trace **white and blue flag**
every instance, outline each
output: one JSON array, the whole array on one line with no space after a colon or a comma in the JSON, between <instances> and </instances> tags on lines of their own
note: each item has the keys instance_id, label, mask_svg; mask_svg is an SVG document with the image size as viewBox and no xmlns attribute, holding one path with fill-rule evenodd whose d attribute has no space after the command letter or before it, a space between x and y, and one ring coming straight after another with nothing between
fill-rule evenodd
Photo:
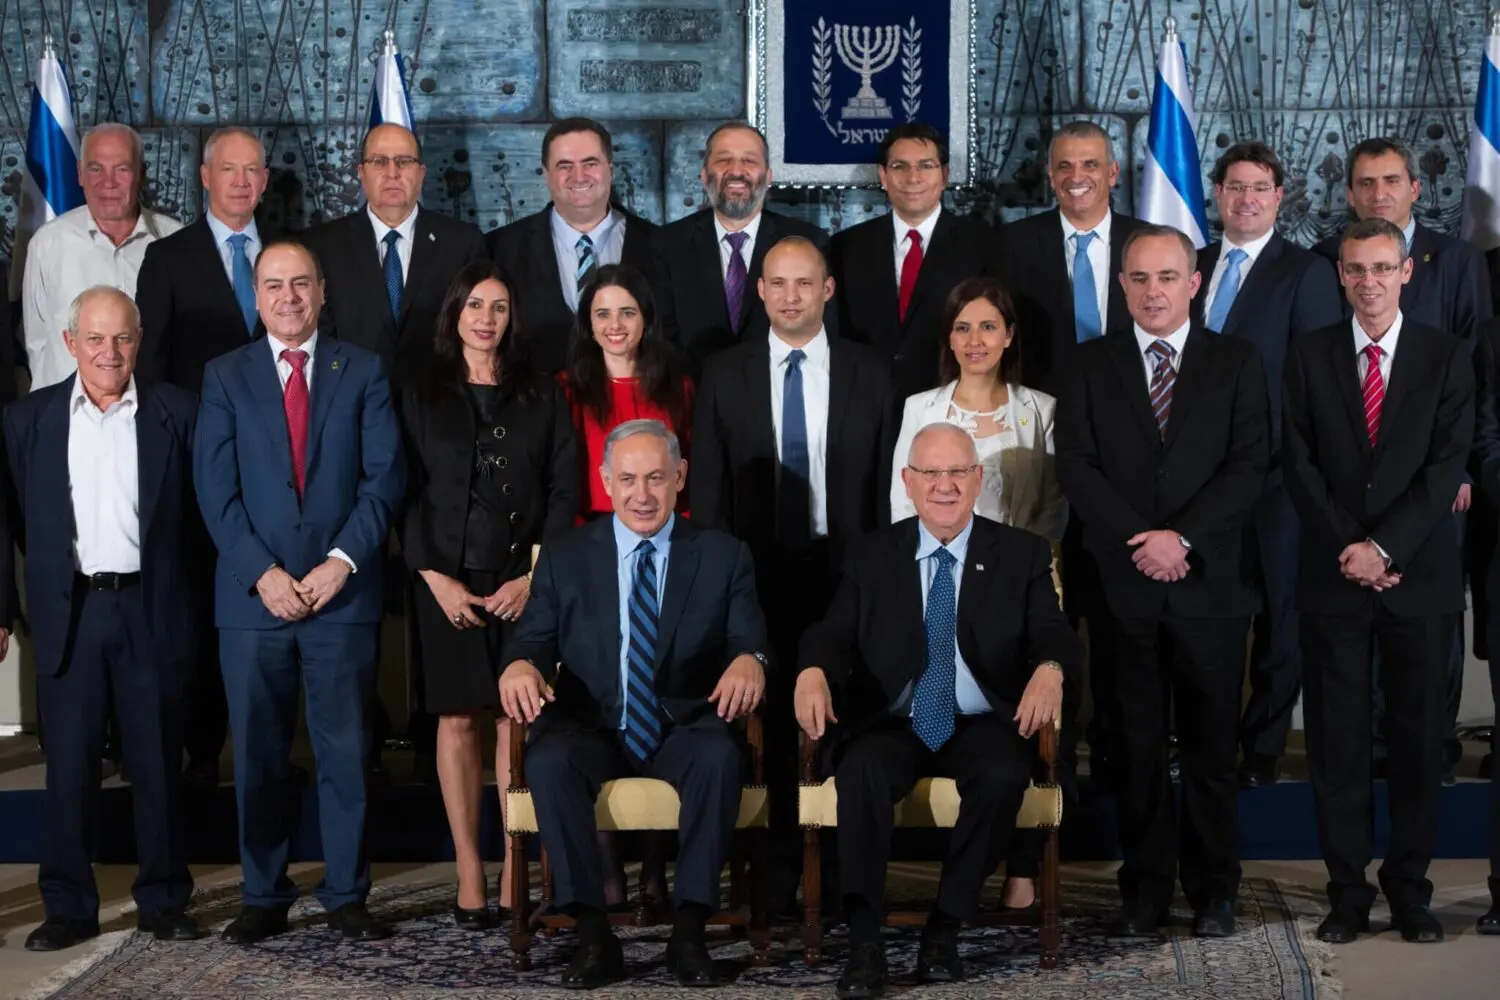
<instances>
[{"instance_id":1,"label":"white and blue flag","mask_svg":"<svg viewBox=\"0 0 1500 1000\"><path fill-rule=\"evenodd\" d=\"M1194 132L1193 98L1188 81L1185 54L1176 32L1174 19L1166 18L1164 38L1160 50L1150 115L1146 160L1141 181L1136 215L1147 222L1174 227L1186 234L1199 249L1206 246L1208 230L1198 149Z\"/></svg>"},{"instance_id":2,"label":"white and blue flag","mask_svg":"<svg viewBox=\"0 0 1500 1000\"><path fill-rule=\"evenodd\" d=\"M1470 135L1461 237L1483 251L1500 245L1500 11L1491 15L1490 28L1477 86L1474 127Z\"/></svg>"},{"instance_id":3,"label":"white and blue flag","mask_svg":"<svg viewBox=\"0 0 1500 1000\"><path fill-rule=\"evenodd\" d=\"M18 292L20 277L24 269L24 249L31 235L52 219L83 204L85 200L79 180L79 139L73 116L70 89L50 35L44 37L43 46L34 74L21 194L11 269L13 292Z\"/></svg>"},{"instance_id":4,"label":"white and blue flag","mask_svg":"<svg viewBox=\"0 0 1500 1000\"><path fill-rule=\"evenodd\" d=\"M382 124L396 124L414 132L414 120L409 92L406 84L404 61L396 45L394 32L388 29L384 32L382 49L377 62L371 98L369 124L371 129Z\"/></svg>"}]
</instances>

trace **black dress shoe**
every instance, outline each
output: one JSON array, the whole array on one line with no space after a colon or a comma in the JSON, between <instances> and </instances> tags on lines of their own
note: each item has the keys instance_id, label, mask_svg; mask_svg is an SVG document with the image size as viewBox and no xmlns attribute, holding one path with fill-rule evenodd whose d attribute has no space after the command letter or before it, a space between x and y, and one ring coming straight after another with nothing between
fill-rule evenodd
<instances>
[{"instance_id":1,"label":"black dress shoe","mask_svg":"<svg viewBox=\"0 0 1500 1000\"><path fill-rule=\"evenodd\" d=\"M1193 933L1195 937L1222 938L1231 936L1235 929L1234 904L1232 900L1218 900L1207 904L1195 912L1193 923Z\"/></svg>"},{"instance_id":2,"label":"black dress shoe","mask_svg":"<svg viewBox=\"0 0 1500 1000\"><path fill-rule=\"evenodd\" d=\"M1258 755L1247 755L1239 766L1238 773L1240 787L1246 789L1260 788L1276 784L1279 779L1277 758Z\"/></svg>"},{"instance_id":3,"label":"black dress shoe","mask_svg":"<svg viewBox=\"0 0 1500 1000\"><path fill-rule=\"evenodd\" d=\"M469 931L481 931L488 930L492 925L491 915L488 905L470 910L460 906L455 902L452 908L452 914L457 928Z\"/></svg>"},{"instance_id":4,"label":"black dress shoe","mask_svg":"<svg viewBox=\"0 0 1500 1000\"><path fill-rule=\"evenodd\" d=\"M1317 928L1316 935L1319 940L1329 943L1342 944L1355 941L1359 933L1369 932L1369 923L1368 912L1345 906L1335 906Z\"/></svg>"},{"instance_id":5,"label":"black dress shoe","mask_svg":"<svg viewBox=\"0 0 1500 1000\"><path fill-rule=\"evenodd\" d=\"M1111 925L1107 933L1110 937L1159 939L1163 936L1158 928L1168 920L1168 908L1152 902L1134 901L1127 901L1123 906L1119 917Z\"/></svg>"},{"instance_id":6,"label":"black dress shoe","mask_svg":"<svg viewBox=\"0 0 1500 1000\"><path fill-rule=\"evenodd\" d=\"M143 913L138 917L137 928L140 932L149 933L158 941L172 941L179 942L196 940L202 936L202 932L193 920L181 910L164 910L151 913Z\"/></svg>"},{"instance_id":7,"label":"black dress shoe","mask_svg":"<svg viewBox=\"0 0 1500 1000\"><path fill-rule=\"evenodd\" d=\"M341 933L346 940L370 941L387 939L393 934L389 926L373 918L362 901L348 904L327 913L328 927Z\"/></svg>"},{"instance_id":8,"label":"black dress shoe","mask_svg":"<svg viewBox=\"0 0 1500 1000\"><path fill-rule=\"evenodd\" d=\"M1432 943L1441 942L1444 938L1443 928L1426 905L1404 908L1394 915L1392 923L1405 941L1416 943Z\"/></svg>"},{"instance_id":9,"label":"black dress shoe","mask_svg":"<svg viewBox=\"0 0 1500 1000\"><path fill-rule=\"evenodd\" d=\"M183 786L191 790L202 792L214 790L220 784L220 771L219 760L191 760L184 769L182 776Z\"/></svg>"},{"instance_id":10,"label":"black dress shoe","mask_svg":"<svg viewBox=\"0 0 1500 1000\"><path fill-rule=\"evenodd\" d=\"M1500 935L1500 900L1497 900L1490 910L1479 918L1476 925L1477 933L1484 935Z\"/></svg>"},{"instance_id":11,"label":"black dress shoe","mask_svg":"<svg viewBox=\"0 0 1500 1000\"><path fill-rule=\"evenodd\" d=\"M222 940L231 944L246 945L256 944L270 937L282 934L288 930L287 911L283 909L276 909L252 906L245 906L238 917L225 928L221 935Z\"/></svg>"},{"instance_id":12,"label":"black dress shoe","mask_svg":"<svg viewBox=\"0 0 1500 1000\"><path fill-rule=\"evenodd\" d=\"M836 986L836 994L839 1000L872 1000L884 995L887 984L887 966L883 945L878 942L852 944L849 958Z\"/></svg>"},{"instance_id":13,"label":"black dress shoe","mask_svg":"<svg viewBox=\"0 0 1500 1000\"><path fill-rule=\"evenodd\" d=\"M561 976L560 985L567 989L591 990L625 979L625 970L622 945L614 934L610 933L598 940L581 941L575 950L571 959Z\"/></svg>"},{"instance_id":14,"label":"black dress shoe","mask_svg":"<svg viewBox=\"0 0 1500 1000\"><path fill-rule=\"evenodd\" d=\"M930 923L924 927L920 940L916 974L919 983L952 983L962 981L965 977L964 964L959 954L957 939L960 926L957 922L938 924Z\"/></svg>"},{"instance_id":15,"label":"black dress shoe","mask_svg":"<svg viewBox=\"0 0 1500 1000\"><path fill-rule=\"evenodd\" d=\"M26 950L36 952L50 952L70 948L84 941L99 936L99 927L97 921L87 921L64 918L49 918L29 934L24 944Z\"/></svg>"},{"instance_id":16,"label":"black dress shoe","mask_svg":"<svg viewBox=\"0 0 1500 1000\"><path fill-rule=\"evenodd\" d=\"M682 987L710 987L722 984L717 974L711 957L702 939L694 940L679 938L675 933L668 943L665 955L666 970L675 977Z\"/></svg>"}]
</instances>

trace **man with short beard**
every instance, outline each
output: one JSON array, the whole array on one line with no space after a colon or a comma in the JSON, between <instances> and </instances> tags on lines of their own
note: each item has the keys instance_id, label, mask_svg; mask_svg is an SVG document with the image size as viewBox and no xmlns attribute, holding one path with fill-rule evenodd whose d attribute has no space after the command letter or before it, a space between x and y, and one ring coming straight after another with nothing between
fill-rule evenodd
<instances>
[{"instance_id":1,"label":"man with short beard","mask_svg":"<svg viewBox=\"0 0 1500 1000\"><path fill-rule=\"evenodd\" d=\"M695 378L710 354L737 343L763 340L770 327L765 309L755 292L768 249L787 236L801 236L826 253L829 239L823 229L764 209L764 200L772 179L766 141L758 130L737 120L715 128L705 144L700 178L710 207L661 228L655 235L656 258L652 278L664 329L688 355ZM833 312L827 317L835 332Z\"/></svg>"}]
</instances>

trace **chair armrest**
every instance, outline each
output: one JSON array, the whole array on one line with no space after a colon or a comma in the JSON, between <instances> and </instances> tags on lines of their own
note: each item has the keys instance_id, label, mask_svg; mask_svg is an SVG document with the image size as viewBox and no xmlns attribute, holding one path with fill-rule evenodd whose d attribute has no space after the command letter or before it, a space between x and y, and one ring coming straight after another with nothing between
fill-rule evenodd
<instances>
[{"instance_id":1,"label":"chair armrest","mask_svg":"<svg viewBox=\"0 0 1500 1000\"><path fill-rule=\"evenodd\" d=\"M820 741L808 736L803 732L799 734L801 750L800 770L802 784L819 784L818 763Z\"/></svg>"},{"instance_id":2,"label":"chair armrest","mask_svg":"<svg viewBox=\"0 0 1500 1000\"><path fill-rule=\"evenodd\" d=\"M1061 722L1060 717L1053 724L1040 728L1037 734L1038 738L1040 756L1045 765L1046 779L1049 784L1058 784L1058 778L1057 767Z\"/></svg>"},{"instance_id":3,"label":"chair armrest","mask_svg":"<svg viewBox=\"0 0 1500 1000\"><path fill-rule=\"evenodd\" d=\"M761 713L763 706L758 706L745 717L745 736L751 759L751 784L758 785L765 785L765 750L764 725Z\"/></svg>"},{"instance_id":4,"label":"chair armrest","mask_svg":"<svg viewBox=\"0 0 1500 1000\"><path fill-rule=\"evenodd\" d=\"M518 723L512 722L510 726L510 748L509 761L510 765L509 788L518 789L527 788L524 771L524 759L525 745L529 727L524 723Z\"/></svg>"}]
</instances>

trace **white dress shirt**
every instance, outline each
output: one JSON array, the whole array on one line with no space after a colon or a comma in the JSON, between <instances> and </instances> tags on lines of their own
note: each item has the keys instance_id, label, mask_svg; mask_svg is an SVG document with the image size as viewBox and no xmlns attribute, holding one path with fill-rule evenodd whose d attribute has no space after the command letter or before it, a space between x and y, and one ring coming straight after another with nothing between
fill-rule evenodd
<instances>
[{"instance_id":1,"label":"white dress shirt","mask_svg":"<svg viewBox=\"0 0 1500 1000\"><path fill-rule=\"evenodd\" d=\"M579 290L577 282L578 264L577 243L581 236L588 235L593 244L593 252L597 267L621 263L626 227L622 215L611 208L600 223L587 233L573 228L554 208L550 212L550 230L559 273L560 289L566 303L576 313L579 297Z\"/></svg>"},{"instance_id":2,"label":"white dress shirt","mask_svg":"<svg viewBox=\"0 0 1500 1000\"><path fill-rule=\"evenodd\" d=\"M747 238L742 245L739 252L748 276L754 249L757 240L759 226L762 220L762 213L758 212L754 218L740 231L746 234ZM721 274L727 279L731 250L730 243L724 238L731 232L724 228L716 213L714 219L714 226L718 243L721 265ZM747 297L759 294L753 286L747 286L746 293Z\"/></svg>"},{"instance_id":3,"label":"white dress shirt","mask_svg":"<svg viewBox=\"0 0 1500 1000\"><path fill-rule=\"evenodd\" d=\"M1185 345L1191 326L1190 321L1185 323L1165 338L1158 338L1144 331L1138 324L1134 324L1134 332L1141 358L1148 392L1155 372L1156 356L1147 352L1149 347L1158 340L1164 340L1176 351L1171 360L1172 368L1180 374L1182 366L1182 359Z\"/></svg>"},{"instance_id":4,"label":"white dress shirt","mask_svg":"<svg viewBox=\"0 0 1500 1000\"><path fill-rule=\"evenodd\" d=\"M920 236L924 257L929 252L932 238L941 210L941 204L930 213L928 217L915 226L909 225L893 212L892 214L894 234L895 271L898 290L903 266L912 244L907 235L914 230Z\"/></svg>"},{"instance_id":5,"label":"white dress shirt","mask_svg":"<svg viewBox=\"0 0 1500 1000\"><path fill-rule=\"evenodd\" d=\"M805 355L801 367L809 458L809 481L812 506L810 527L812 537L821 538L828 535L827 502L827 428L830 394L831 348L826 328L821 328L814 338L801 348ZM773 428L779 468L781 459L784 382L788 357L794 349L773 332L768 334L770 349L769 371Z\"/></svg>"},{"instance_id":6,"label":"white dress shirt","mask_svg":"<svg viewBox=\"0 0 1500 1000\"><path fill-rule=\"evenodd\" d=\"M211 210L205 210L205 218L213 236L223 265L232 287L233 283L233 272L232 251L228 241L237 232L243 232L248 238L245 248L246 256L253 269L262 245L254 218L243 230L235 231L214 216Z\"/></svg>"},{"instance_id":7,"label":"white dress shirt","mask_svg":"<svg viewBox=\"0 0 1500 1000\"><path fill-rule=\"evenodd\" d=\"M173 218L142 209L133 232L118 247L97 226L86 204L63 214L40 228L27 246L22 286L24 338L33 389L60 383L76 370L76 362L66 349L61 336L68 323L71 304L79 293L96 285L114 286L135 299L138 274L149 244L182 228L182 224Z\"/></svg>"},{"instance_id":8,"label":"white dress shirt","mask_svg":"<svg viewBox=\"0 0 1500 1000\"><path fill-rule=\"evenodd\" d=\"M98 573L132 573L140 571L139 475L136 424L138 398L135 380L132 376L121 399L102 411L86 396L81 380L75 380L69 406L68 460L70 495L75 523L74 556L78 571L89 576Z\"/></svg>"},{"instance_id":9,"label":"white dress shirt","mask_svg":"<svg viewBox=\"0 0 1500 1000\"><path fill-rule=\"evenodd\" d=\"M1393 361L1403 323L1403 314L1398 310L1392 325L1378 341L1371 338L1361 325L1357 317L1352 319L1352 326L1357 368L1357 377L1362 387L1367 372L1368 359L1364 352L1366 347L1374 343L1381 349L1380 372L1385 388L1389 390Z\"/></svg>"},{"instance_id":10,"label":"white dress shirt","mask_svg":"<svg viewBox=\"0 0 1500 1000\"><path fill-rule=\"evenodd\" d=\"M1101 222L1091 230L1098 237L1091 241L1087 250L1087 256L1092 267L1100 316L1103 332L1108 332L1108 295L1110 283L1119 281L1117 275L1111 274L1110 247L1112 210L1106 212ZM1073 239L1074 235L1086 231L1077 229L1060 211L1064 240L1064 252L1070 287L1073 279L1073 268L1076 245Z\"/></svg>"},{"instance_id":11,"label":"white dress shirt","mask_svg":"<svg viewBox=\"0 0 1500 1000\"><path fill-rule=\"evenodd\" d=\"M394 229L400 236L396 248L401 266L403 287L407 279L413 247L416 218L419 210L415 207L404 220L394 227L387 225L367 206L367 212L375 234L377 254L383 272L387 250L385 242L386 235Z\"/></svg>"},{"instance_id":12,"label":"white dress shirt","mask_svg":"<svg viewBox=\"0 0 1500 1000\"><path fill-rule=\"evenodd\" d=\"M1246 253L1246 259L1239 264L1239 287L1242 291L1252 268L1274 234L1274 228L1255 240L1242 245L1235 243L1226 236L1223 240L1221 250L1210 279L1204 302L1206 306L1204 313L1205 317L1212 312L1217 291L1227 267L1227 259L1233 250L1238 249Z\"/></svg>"},{"instance_id":13,"label":"white dress shirt","mask_svg":"<svg viewBox=\"0 0 1500 1000\"><path fill-rule=\"evenodd\" d=\"M282 357L282 352L288 350L303 350L308 356L303 366L303 374L309 393L309 407L311 407L311 397L312 383L319 333L315 330L306 342L296 347L285 343L269 333L266 338L274 359L283 394L294 372L292 365ZM357 572L357 565L342 549L334 548L329 552L329 556L335 557L348 564L352 572Z\"/></svg>"}]
</instances>

